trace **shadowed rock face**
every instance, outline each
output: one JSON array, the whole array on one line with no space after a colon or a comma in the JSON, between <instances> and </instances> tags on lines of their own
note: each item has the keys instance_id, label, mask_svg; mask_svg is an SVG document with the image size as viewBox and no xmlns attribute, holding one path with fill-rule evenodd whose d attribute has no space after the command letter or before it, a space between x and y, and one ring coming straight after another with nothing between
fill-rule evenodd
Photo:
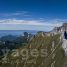
<instances>
[{"instance_id":1,"label":"shadowed rock face","mask_svg":"<svg viewBox=\"0 0 67 67\"><path fill-rule=\"evenodd\" d=\"M64 35L64 37L67 41L67 32L65 30Z\"/></svg>"}]
</instances>

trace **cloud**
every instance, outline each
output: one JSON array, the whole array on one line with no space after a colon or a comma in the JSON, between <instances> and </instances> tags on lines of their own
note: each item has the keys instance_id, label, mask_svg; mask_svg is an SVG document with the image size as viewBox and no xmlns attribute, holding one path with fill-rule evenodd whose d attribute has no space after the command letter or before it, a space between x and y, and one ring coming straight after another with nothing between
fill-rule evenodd
<instances>
[{"instance_id":1,"label":"cloud","mask_svg":"<svg viewBox=\"0 0 67 67\"><path fill-rule=\"evenodd\" d=\"M55 27L58 26L56 27L63 25L61 24L65 21L59 20L52 20L46 21L34 20L23 20L11 19L6 19L4 20L0 20L0 24L17 24L30 25L43 26L51 26Z\"/></svg>"},{"instance_id":2,"label":"cloud","mask_svg":"<svg viewBox=\"0 0 67 67\"><path fill-rule=\"evenodd\" d=\"M0 13L0 16L4 16L8 17L13 16L32 16L30 15L29 15L27 11L17 11L19 12L9 13Z\"/></svg>"},{"instance_id":3,"label":"cloud","mask_svg":"<svg viewBox=\"0 0 67 67\"><path fill-rule=\"evenodd\" d=\"M66 20L62 20L56 19L44 21L36 20L25 20L11 19L3 19L5 20L0 20L0 30L33 30L46 31L51 31L54 27L58 27L62 25Z\"/></svg>"}]
</instances>

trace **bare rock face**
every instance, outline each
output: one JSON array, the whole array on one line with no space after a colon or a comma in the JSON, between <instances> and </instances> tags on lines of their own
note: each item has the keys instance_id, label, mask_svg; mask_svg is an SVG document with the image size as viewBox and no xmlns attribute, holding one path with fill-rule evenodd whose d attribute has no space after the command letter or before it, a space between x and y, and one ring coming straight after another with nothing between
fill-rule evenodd
<instances>
[{"instance_id":1,"label":"bare rock face","mask_svg":"<svg viewBox=\"0 0 67 67\"><path fill-rule=\"evenodd\" d=\"M55 27L52 31L52 32L57 33L61 33L65 31L67 31L67 23L64 23L63 25L59 27Z\"/></svg>"},{"instance_id":2,"label":"bare rock face","mask_svg":"<svg viewBox=\"0 0 67 67\"><path fill-rule=\"evenodd\" d=\"M67 23L64 23L61 27L62 32L61 30L61 32L63 36L62 35L63 41L63 42L62 46L65 52L66 57L67 55L67 39L65 37L64 32L66 31L67 33ZM66 36L67 38L67 35Z\"/></svg>"}]
</instances>

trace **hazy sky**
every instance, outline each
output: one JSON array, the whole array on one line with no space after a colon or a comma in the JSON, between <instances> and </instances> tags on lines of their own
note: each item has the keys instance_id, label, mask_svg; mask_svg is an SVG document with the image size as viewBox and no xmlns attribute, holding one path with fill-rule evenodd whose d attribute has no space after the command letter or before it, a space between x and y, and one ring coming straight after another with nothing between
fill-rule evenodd
<instances>
[{"instance_id":1,"label":"hazy sky","mask_svg":"<svg viewBox=\"0 0 67 67\"><path fill-rule=\"evenodd\" d=\"M0 30L40 30L49 31L56 26L60 26L63 24L61 23L67 22L67 1L65 0L0 0Z\"/></svg>"}]
</instances>

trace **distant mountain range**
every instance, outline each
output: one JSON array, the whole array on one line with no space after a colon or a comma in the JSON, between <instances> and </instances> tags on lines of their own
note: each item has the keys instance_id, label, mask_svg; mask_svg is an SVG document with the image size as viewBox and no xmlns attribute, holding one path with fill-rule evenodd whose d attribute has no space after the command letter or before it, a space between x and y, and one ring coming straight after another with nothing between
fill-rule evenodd
<instances>
[{"instance_id":1,"label":"distant mountain range","mask_svg":"<svg viewBox=\"0 0 67 67\"><path fill-rule=\"evenodd\" d=\"M5 36L2 36L0 39L0 41L4 41L2 42L7 41L12 41L16 40L17 36L9 35Z\"/></svg>"},{"instance_id":2,"label":"distant mountain range","mask_svg":"<svg viewBox=\"0 0 67 67\"><path fill-rule=\"evenodd\" d=\"M23 35L24 31L25 32L33 34L36 34L37 31L33 30L0 30L0 37L9 35L18 36Z\"/></svg>"}]
</instances>

